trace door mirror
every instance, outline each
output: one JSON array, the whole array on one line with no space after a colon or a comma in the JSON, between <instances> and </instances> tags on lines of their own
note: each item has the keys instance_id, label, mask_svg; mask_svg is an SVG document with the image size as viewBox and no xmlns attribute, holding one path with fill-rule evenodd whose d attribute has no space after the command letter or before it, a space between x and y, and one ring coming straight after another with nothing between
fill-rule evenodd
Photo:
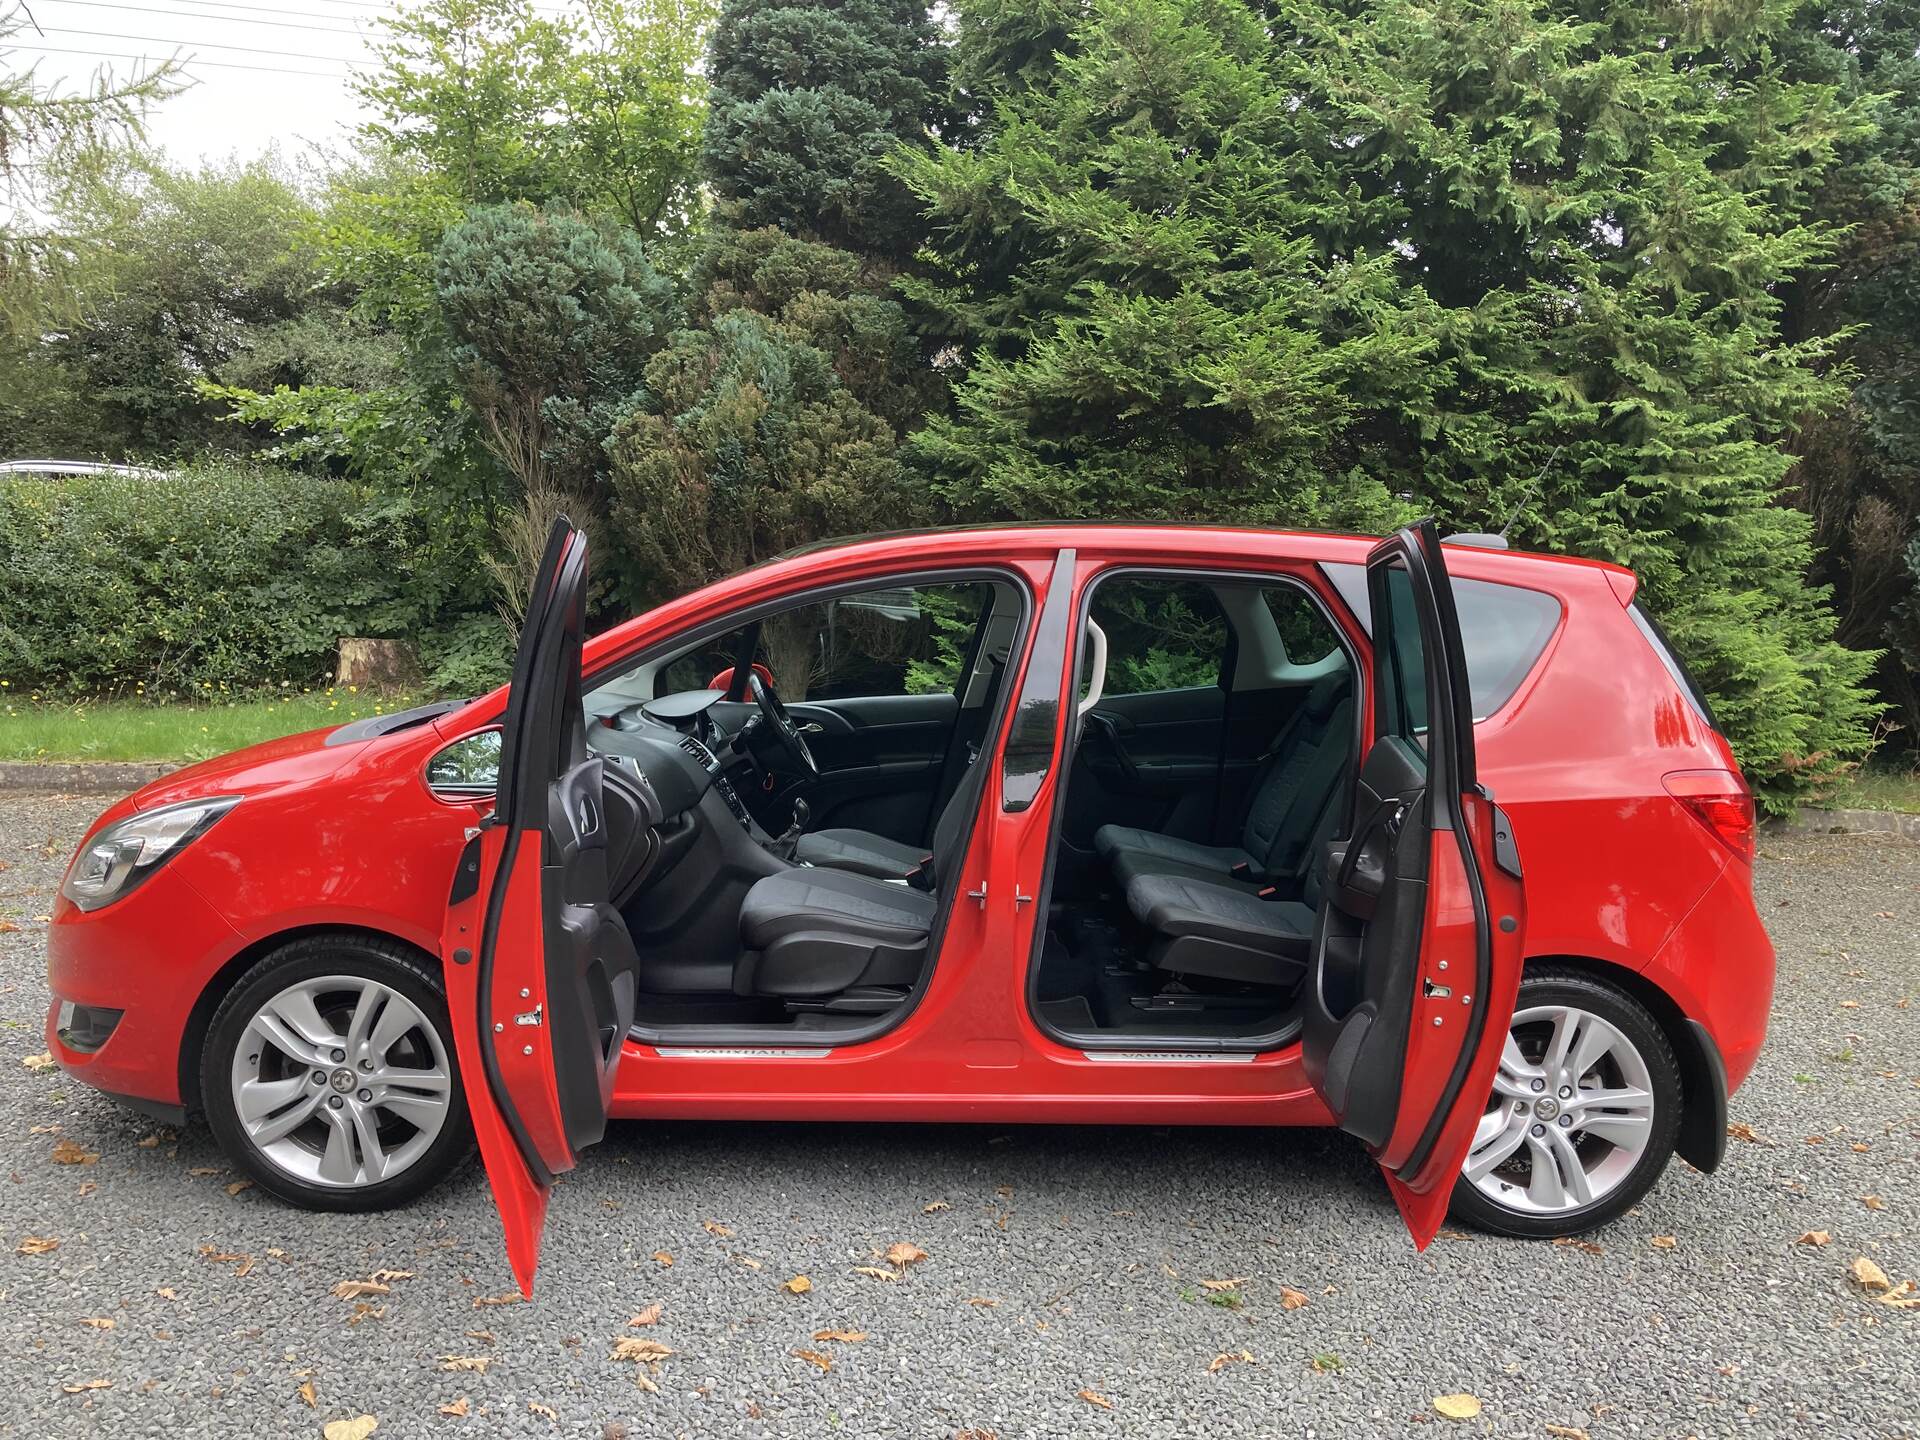
<instances>
[{"instance_id":1,"label":"door mirror","mask_svg":"<svg viewBox=\"0 0 1920 1440\"><path fill-rule=\"evenodd\" d=\"M435 795L450 799L467 799L494 795L497 786L502 748L502 733L498 728L483 730L461 738L436 753L428 762L426 776L428 787Z\"/></svg>"}]
</instances>

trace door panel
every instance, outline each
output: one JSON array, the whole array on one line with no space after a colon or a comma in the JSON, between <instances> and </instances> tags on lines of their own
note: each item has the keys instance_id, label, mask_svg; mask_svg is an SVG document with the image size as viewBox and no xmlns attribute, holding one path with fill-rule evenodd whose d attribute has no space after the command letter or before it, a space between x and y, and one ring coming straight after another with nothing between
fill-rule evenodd
<instances>
[{"instance_id":1,"label":"door panel","mask_svg":"<svg viewBox=\"0 0 1920 1440\"><path fill-rule=\"evenodd\" d=\"M587 563L584 537L563 520L555 523L523 625L502 733L502 754L494 814L470 839L452 883L443 940L451 1015L479 1145L503 1223L510 1263L523 1292L530 1295L547 1201L554 1176L574 1167L582 1150L601 1139L623 1041L632 1024L638 968L633 944L609 892L609 830L603 759L587 752L580 683ZM650 826L661 818L649 792L641 792L642 818Z\"/></svg>"},{"instance_id":2,"label":"door panel","mask_svg":"<svg viewBox=\"0 0 1920 1440\"><path fill-rule=\"evenodd\" d=\"M1373 615L1373 743L1356 777L1351 837L1330 847L1305 1014L1303 1058L1309 1079L1341 1126L1365 1142L1381 1166L1417 1245L1424 1248L1437 1230L1491 1085L1517 993L1523 949L1524 894L1506 820L1477 783L1465 668L1438 534L1428 521L1377 546L1368 564Z\"/></svg>"}]
</instances>

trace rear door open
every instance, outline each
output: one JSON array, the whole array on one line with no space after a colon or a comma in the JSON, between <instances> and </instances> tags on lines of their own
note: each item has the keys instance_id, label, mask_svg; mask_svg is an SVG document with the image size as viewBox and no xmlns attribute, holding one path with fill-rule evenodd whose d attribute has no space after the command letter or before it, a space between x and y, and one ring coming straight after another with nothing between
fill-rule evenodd
<instances>
[{"instance_id":1,"label":"rear door open","mask_svg":"<svg viewBox=\"0 0 1920 1440\"><path fill-rule=\"evenodd\" d=\"M1419 1248L1436 1234L1491 1089L1513 1013L1523 957L1524 898L1519 857L1505 816L1478 782L1470 701L1457 617L1437 531L1430 521L1403 530L1373 549L1367 565L1373 632L1373 740L1355 779L1349 838L1330 847L1305 1011L1304 1060L1310 1081L1342 1128L1362 1139L1376 1158Z\"/></svg>"},{"instance_id":2,"label":"rear door open","mask_svg":"<svg viewBox=\"0 0 1920 1440\"><path fill-rule=\"evenodd\" d=\"M504 723L495 813L467 839L451 888L442 945L451 1020L469 1111L504 1229L509 1261L523 1294L530 1296L552 1180L603 1135L616 1070L635 1007L637 957L624 922L610 901L603 759L588 753L580 693L588 560L585 536L561 518L552 529L521 633Z\"/></svg>"}]
</instances>

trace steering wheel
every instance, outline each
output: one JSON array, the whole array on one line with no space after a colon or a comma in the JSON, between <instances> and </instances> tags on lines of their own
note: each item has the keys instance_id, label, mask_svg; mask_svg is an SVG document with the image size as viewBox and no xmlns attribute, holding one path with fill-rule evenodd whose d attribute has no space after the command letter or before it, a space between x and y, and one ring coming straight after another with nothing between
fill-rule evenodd
<instances>
[{"instance_id":1,"label":"steering wheel","mask_svg":"<svg viewBox=\"0 0 1920 1440\"><path fill-rule=\"evenodd\" d=\"M791 762L791 771L807 781L818 780L820 772L805 739L771 685L762 678L757 668L748 675L748 688L768 729Z\"/></svg>"}]
</instances>

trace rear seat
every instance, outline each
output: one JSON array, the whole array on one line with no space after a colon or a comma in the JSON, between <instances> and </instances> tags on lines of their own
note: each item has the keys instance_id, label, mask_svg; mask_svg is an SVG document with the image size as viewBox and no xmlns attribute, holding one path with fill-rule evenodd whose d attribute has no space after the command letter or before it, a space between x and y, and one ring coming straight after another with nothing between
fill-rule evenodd
<instances>
[{"instance_id":1,"label":"rear seat","mask_svg":"<svg viewBox=\"0 0 1920 1440\"><path fill-rule=\"evenodd\" d=\"M1110 863L1118 887L1124 891L1140 878L1158 876L1209 882L1251 892L1273 884L1297 890L1312 859L1315 836L1347 770L1352 745L1353 711L1348 673L1340 671L1321 678L1278 735L1258 775L1238 846L1210 846L1152 831L1112 825L1102 826L1094 835L1095 850Z\"/></svg>"}]
</instances>

